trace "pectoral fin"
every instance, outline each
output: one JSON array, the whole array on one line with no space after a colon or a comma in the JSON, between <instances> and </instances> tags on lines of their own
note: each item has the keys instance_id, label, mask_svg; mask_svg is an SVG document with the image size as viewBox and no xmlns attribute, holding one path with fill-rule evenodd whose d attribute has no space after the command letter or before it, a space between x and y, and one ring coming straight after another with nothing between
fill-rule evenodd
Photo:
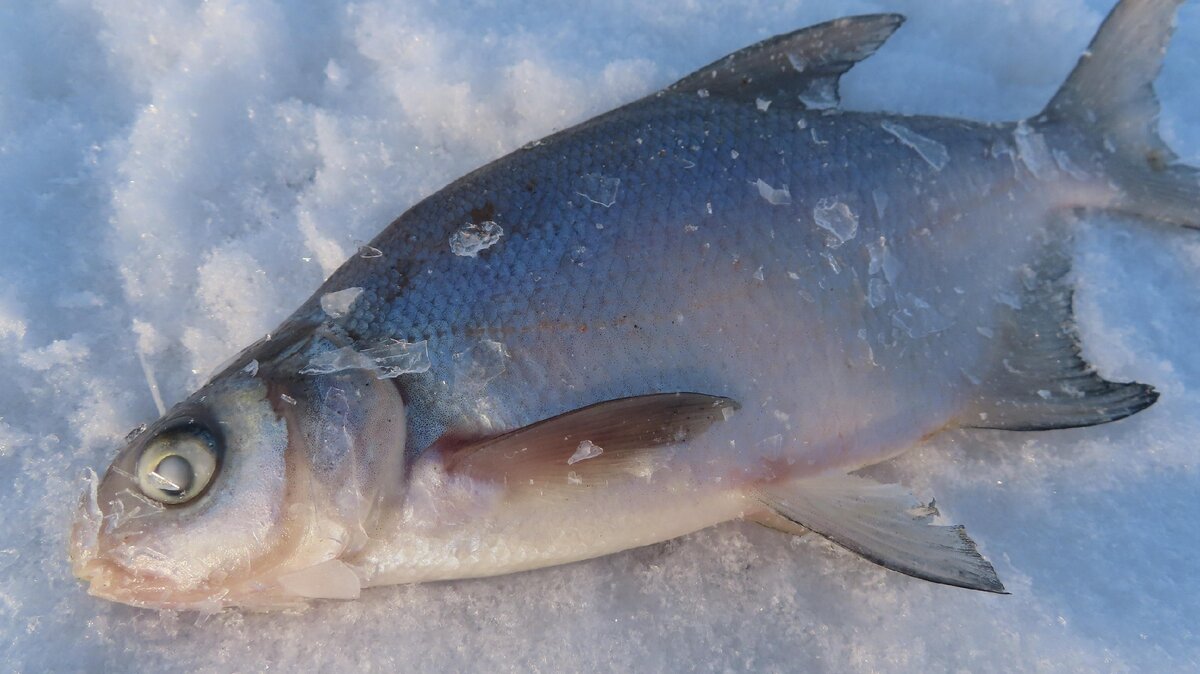
<instances>
[{"instance_id":1,"label":"pectoral fin","mask_svg":"<svg viewBox=\"0 0 1200 674\"><path fill-rule=\"evenodd\" d=\"M665 393L611 400L568 412L497 437L474 443L453 451L445 459L446 471L513 486L577 488L604 485L609 481L644 474L653 467L654 450L683 442L702 433L715 423L725 420L737 409L737 404L729 398L693 393Z\"/></svg>"},{"instance_id":2,"label":"pectoral fin","mask_svg":"<svg viewBox=\"0 0 1200 674\"><path fill-rule=\"evenodd\" d=\"M921 505L900 486L878 483L852 475L829 475L759 488L757 495L762 502L780 516L888 569L933 582L995 593L1006 593L990 563L981 556L962 526L941 526L929 524L938 511L931 505Z\"/></svg>"},{"instance_id":3,"label":"pectoral fin","mask_svg":"<svg viewBox=\"0 0 1200 674\"><path fill-rule=\"evenodd\" d=\"M356 598L360 595L361 585L359 578L349 566L339 560L333 559L282 576L277 580L285 590L297 596L315 599L336 599L347 600Z\"/></svg>"}]
</instances>

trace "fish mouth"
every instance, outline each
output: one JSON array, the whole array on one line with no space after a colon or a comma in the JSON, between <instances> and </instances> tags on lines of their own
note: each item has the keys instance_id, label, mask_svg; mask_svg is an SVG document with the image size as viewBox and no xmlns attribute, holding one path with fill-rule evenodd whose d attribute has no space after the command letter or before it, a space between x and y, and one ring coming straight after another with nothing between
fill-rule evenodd
<instances>
[{"instance_id":1,"label":"fish mouth","mask_svg":"<svg viewBox=\"0 0 1200 674\"><path fill-rule=\"evenodd\" d=\"M96 555L95 550L78 544L81 528L77 526L73 533L72 569L74 576L87 585L88 594L98 598L139 608L161 610L192 610L209 614L236 607L252 610L300 609L308 604L303 599L289 595L276 583L253 580L229 587L214 586L206 582L192 588L184 589L167 577L142 570L133 571L116 560Z\"/></svg>"},{"instance_id":2,"label":"fish mouth","mask_svg":"<svg viewBox=\"0 0 1200 674\"><path fill-rule=\"evenodd\" d=\"M213 591L206 589L182 592L160 579L144 574L132 574L118 564L109 560L93 559L73 567L78 578L88 584L88 595L140 608L156 609L195 610L207 613L215 613L229 606L227 590Z\"/></svg>"},{"instance_id":3,"label":"fish mouth","mask_svg":"<svg viewBox=\"0 0 1200 674\"><path fill-rule=\"evenodd\" d=\"M88 585L88 593L93 596L134 606L159 609L193 607L203 610L215 610L221 607L220 598L207 593L203 596L182 596L161 579L142 574L134 574L117 562L101 555L99 541L103 518L96 502L95 473L90 471L90 481L82 497L78 514L72 528L70 539L70 558L73 575Z\"/></svg>"},{"instance_id":4,"label":"fish mouth","mask_svg":"<svg viewBox=\"0 0 1200 674\"><path fill-rule=\"evenodd\" d=\"M269 610L285 608L302 608L307 603L286 596L273 584L252 582L231 588L218 587L205 583L193 588L183 589L167 577L139 570L134 572L113 559L95 557L85 560L72 560L75 577L87 584L88 595L139 608L161 610L192 610L204 613L217 613L226 609L237 607L253 610Z\"/></svg>"}]
</instances>

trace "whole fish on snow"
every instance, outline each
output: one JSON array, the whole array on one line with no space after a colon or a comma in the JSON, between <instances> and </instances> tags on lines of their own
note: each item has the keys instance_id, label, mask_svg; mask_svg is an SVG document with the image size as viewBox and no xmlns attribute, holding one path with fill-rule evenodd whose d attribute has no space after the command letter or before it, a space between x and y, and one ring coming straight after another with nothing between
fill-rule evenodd
<instances>
[{"instance_id":1,"label":"whole fish on snow","mask_svg":"<svg viewBox=\"0 0 1200 674\"><path fill-rule=\"evenodd\" d=\"M1071 317L1068 240L1075 209L1109 210L1185 228L1200 225L1200 180L1158 140L1153 89L1179 0L1121 0L1062 89L1039 116L1009 125L846 111L837 107L838 77L877 49L903 21L897 14L850 17L775 37L719 60L664 90L519 150L456 181L406 212L339 270L275 332L247 349L209 383L135 437L84 495L72 537L73 569L99 597L151 607L288 606L314 598L353 598L368 586L492 575L570 562L660 541L739 517L795 534L815 532L879 565L926 580L996 593L1004 587L961 527L941 526L901 488L849 474L892 457L943 428L1052 429L1112 422L1145 409L1157 396L1149 385L1105 381L1082 359Z\"/></svg>"}]
</instances>

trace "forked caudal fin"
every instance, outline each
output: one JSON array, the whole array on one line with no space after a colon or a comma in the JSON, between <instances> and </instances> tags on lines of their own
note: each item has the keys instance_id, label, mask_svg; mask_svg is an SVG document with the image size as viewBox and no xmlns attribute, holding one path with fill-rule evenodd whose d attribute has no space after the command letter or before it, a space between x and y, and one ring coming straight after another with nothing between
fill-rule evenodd
<instances>
[{"instance_id":1,"label":"forked caudal fin","mask_svg":"<svg viewBox=\"0 0 1200 674\"><path fill-rule=\"evenodd\" d=\"M1200 170L1176 162L1177 158L1160 138L1156 127L1160 109L1153 87L1174 27L1176 11L1184 0L1121 0L1108 16L1063 86L1036 121L1040 124L1065 123L1083 131L1100 134L1103 148L1110 154L1109 173L1123 193L1113 209L1130 215L1162 221L1191 228L1200 228Z\"/></svg>"}]
</instances>

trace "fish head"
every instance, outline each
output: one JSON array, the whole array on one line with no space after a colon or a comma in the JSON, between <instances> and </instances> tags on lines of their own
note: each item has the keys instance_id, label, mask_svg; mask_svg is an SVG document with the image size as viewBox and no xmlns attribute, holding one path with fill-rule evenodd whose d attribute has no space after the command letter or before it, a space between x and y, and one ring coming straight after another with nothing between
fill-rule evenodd
<instances>
[{"instance_id":1,"label":"fish head","mask_svg":"<svg viewBox=\"0 0 1200 674\"><path fill-rule=\"evenodd\" d=\"M130 438L101 479L91 479L81 499L71 537L71 562L76 576L90 583L90 594L135 606L213 611L232 606L271 608L301 605L311 598L353 598L360 588L353 570L341 562L368 540L387 499L393 498L403 481L405 422L403 405L395 385L359 370L303 377L287 360L254 370L231 367L135 437Z\"/></svg>"}]
</instances>

